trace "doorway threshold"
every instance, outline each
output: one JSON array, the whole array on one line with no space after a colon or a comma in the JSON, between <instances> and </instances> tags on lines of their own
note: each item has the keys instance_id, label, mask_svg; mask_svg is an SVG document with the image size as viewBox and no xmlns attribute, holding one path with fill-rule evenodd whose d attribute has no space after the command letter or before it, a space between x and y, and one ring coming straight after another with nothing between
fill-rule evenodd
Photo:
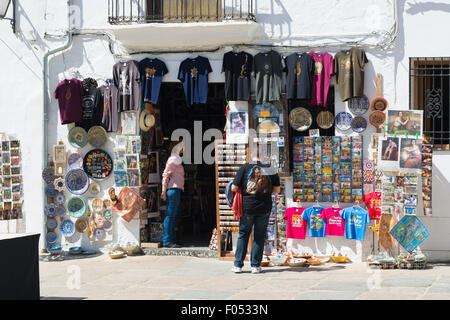
<instances>
[{"instance_id":1,"label":"doorway threshold","mask_svg":"<svg viewBox=\"0 0 450 320\"><path fill-rule=\"evenodd\" d=\"M169 256L169 255L178 256L190 256L204 258L218 258L218 252L215 250L211 250L207 247L192 247L170 248L166 248L162 247L160 248L143 248L143 250L146 255Z\"/></svg>"}]
</instances>

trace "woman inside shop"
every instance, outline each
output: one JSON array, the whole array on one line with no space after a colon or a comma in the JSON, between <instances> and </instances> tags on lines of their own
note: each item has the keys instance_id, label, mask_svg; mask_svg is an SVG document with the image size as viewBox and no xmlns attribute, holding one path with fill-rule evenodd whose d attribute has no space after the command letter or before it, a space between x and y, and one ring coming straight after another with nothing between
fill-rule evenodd
<instances>
[{"instance_id":1,"label":"woman inside shop","mask_svg":"<svg viewBox=\"0 0 450 320\"><path fill-rule=\"evenodd\" d=\"M237 173L232 183L231 191L236 192L241 188L242 194L242 204L243 214L239 220L239 234L235 256L234 266L231 271L241 274L247 252L248 241L253 228L254 228L254 237L251 253L251 267L252 273L260 273L262 270L260 266L262 260L264 247L265 237L270 214L272 207L272 193L280 193L280 180L278 174L268 165L262 164L256 154L252 159L252 163L247 163L242 166Z\"/></svg>"},{"instance_id":2,"label":"woman inside shop","mask_svg":"<svg viewBox=\"0 0 450 320\"><path fill-rule=\"evenodd\" d=\"M173 142L169 148L171 155L167 160L165 169L162 176L162 190L161 199L167 202L166 216L165 217L164 222L163 247L175 248L180 247L176 242L175 224L178 212L181 196L181 192L184 191L184 169L182 164L183 142Z\"/></svg>"}]
</instances>

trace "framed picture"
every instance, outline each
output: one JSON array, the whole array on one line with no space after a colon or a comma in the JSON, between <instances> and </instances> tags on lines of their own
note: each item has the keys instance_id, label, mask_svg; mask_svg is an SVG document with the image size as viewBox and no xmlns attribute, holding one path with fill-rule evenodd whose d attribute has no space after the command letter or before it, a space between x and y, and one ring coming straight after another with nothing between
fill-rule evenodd
<instances>
[{"instance_id":1,"label":"framed picture","mask_svg":"<svg viewBox=\"0 0 450 320\"><path fill-rule=\"evenodd\" d=\"M411 138L401 138L400 151L400 168L409 169L421 169L422 161L422 140L415 139Z\"/></svg>"},{"instance_id":2,"label":"framed picture","mask_svg":"<svg viewBox=\"0 0 450 320\"><path fill-rule=\"evenodd\" d=\"M131 187L135 187L140 186L140 173L138 169L129 169L127 170L127 174L128 186Z\"/></svg>"},{"instance_id":3,"label":"framed picture","mask_svg":"<svg viewBox=\"0 0 450 320\"><path fill-rule=\"evenodd\" d=\"M134 154L127 154L126 156L125 154L127 169L139 169L139 166L138 155Z\"/></svg>"},{"instance_id":4,"label":"framed picture","mask_svg":"<svg viewBox=\"0 0 450 320\"><path fill-rule=\"evenodd\" d=\"M162 239L164 231L164 224L161 222L153 222L151 223L150 224L150 240L153 241L162 241Z\"/></svg>"},{"instance_id":5,"label":"framed picture","mask_svg":"<svg viewBox=\"0 0 450 320\"><path fill-rule=\"evenodd\" d=\"M140 136L133 136L128 139L127 148L127 153L135 154L139 154L141 150L141 141Z\"/></svg>"},{"instance_id":6,"label":"framed picture","mask_svg":"<svg viewBox=\"0 0 450 320\"><path fill-rule=\"evenodd\" d=\"M160 190L159 185L155 184L153 185L149 185L147 189L148 194L147 207L147 211L149 218L155 217L159 216L159 209L160 205L159 201L160 197Z\"/></svg>"},{"instance_id":7,"label":"framed picture","mask_svg":"<svg viewBox=\"0 0 450 320\"><path fill-rule=\"evenodd\" d=\"M114 177L116 186L121 187L125 187L123 186L127 185L127 172L125 171L114 171Z\"/></svg>"},{"instance_id":8,"label":"framed picture","mask_svg":"<svg viewBox=\"0 0 450 320\"><path fill-rule=\"evenodd\" d=\"M122 112L120 113L121 117L121 124L122 134L125 135L136 135L137 127L137 116L136 112Z\"/></svg>"},{"instance_id":9,"label":"framed picture","mask_svg":"<svg viewBox=\"0 0 450 320\"><path fill-rule=\"evenodd\" d=\"M229 111L227 112L226 133L226 143L248 143L249 127L248 102L235 101L229 103Z\"/></svg>"},{"instance_id":10,"label":"framed picture","mask_svg":"<svg viewBox=\"0 0 450 320\"><path fill-rule=\"evenodd\" d=\"M423 110L391 110L391 109L387 111L388 126L387 130L388 135L402 136L409 137L413 137L417 138L422 137L422 132Z\"/></svg>"},{"instance_id":11,"label":"framed picture","mask_svg":"<svg viewBox=\"0 0 450 320\"><path fill-rule=\"evenodd\" d=\"M159 183L161 179L160 176L159 171L160 173L159 164L159 153L157 152L150 152L148 155L148 179L149 183Z\"/></svg>"},{"instance_id":12,"label":"framed picture","mask_svg":"<svg viewBox=\"0 0 450 320\"><path fill-rule=\"evenodd\" d=\"M395 137L387 137L387 139L382 141L381 160L384 161L398 161L399 155L399 146L400 146L399 142L399 138Z\"/></svg>"}]
</instances>

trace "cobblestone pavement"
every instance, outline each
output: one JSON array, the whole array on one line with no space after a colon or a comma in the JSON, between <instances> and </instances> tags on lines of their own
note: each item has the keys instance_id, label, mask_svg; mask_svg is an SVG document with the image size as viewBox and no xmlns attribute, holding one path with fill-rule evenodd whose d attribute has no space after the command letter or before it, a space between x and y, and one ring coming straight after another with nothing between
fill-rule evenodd
<instances>
[{"instance_id":1,"label":"cobblestone pavement","mask_svg":"<svg viewBox=\"0 0 450 320\"><path fill-rule=\"evenodd\" d=\"M231 272L232 261L221 261L217 259L180 256L137 256L114 260L104 255L80 259L48 262L40 261L41 299L117 299L121 300L132 299L160 300L181 299L195 300L200 299L231 300L291 300L324 299L328 300L379 299L450 299L450 264L435 264L424 270L375 270L368 267L366 263L351 263L343 264L327 263L321 266L312 266L308 268L273 267L263 268L264 272L260 274L251 274L248 262L242 274L235 274Z\"/></svg>"}]
</instances>

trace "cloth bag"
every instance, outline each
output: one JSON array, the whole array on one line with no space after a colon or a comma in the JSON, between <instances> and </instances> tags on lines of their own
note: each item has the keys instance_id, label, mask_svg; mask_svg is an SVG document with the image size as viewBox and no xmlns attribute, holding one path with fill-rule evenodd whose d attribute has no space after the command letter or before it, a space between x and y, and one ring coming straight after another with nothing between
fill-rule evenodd
<instances>
[{"instance_id":1,"label":"cloth bag","mask_svg":"<svg viewBox=\"0 0 450 320\"><path fill-rule=\"evenodd\" d=\"M118 202L116 205L112 205L112 209L124 219L125 221L130 222L138 212L140 210L145 206L145 200L132 190L128 187L124 187L120 192L118 198Z\"/></svg>"}]
</instances>

